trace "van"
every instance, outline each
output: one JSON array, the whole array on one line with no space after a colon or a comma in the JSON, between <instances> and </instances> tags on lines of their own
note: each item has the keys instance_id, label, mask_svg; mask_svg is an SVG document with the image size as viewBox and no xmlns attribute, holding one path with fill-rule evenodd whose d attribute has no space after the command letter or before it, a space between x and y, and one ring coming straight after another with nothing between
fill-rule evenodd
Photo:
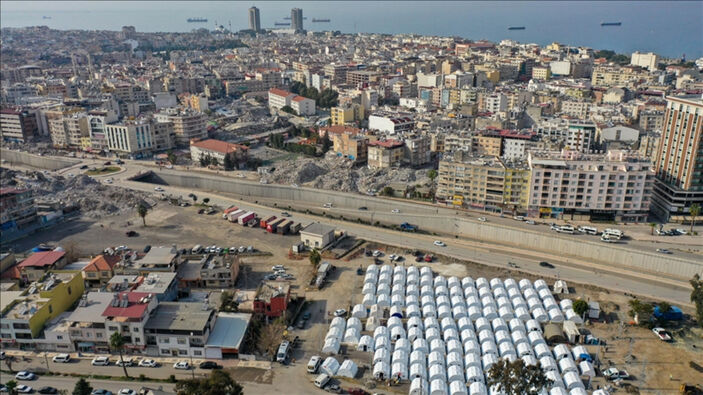
<instances>
[{"instance_id":1,"label":"van","mask_svg":"<svg viewBox=\"0 0 703 395\"><path fill-rule=\"evenodd\" d=\"M316 373L322 361L321 357L317 355L313 356L312 356L307 366L307 372L310 373Z\"/></svg>"},{"instance_id":2,"label":"van","mask_svg":"<svg viewBox=\"0 0 703 395\"><path fill-rule=\"evenodd\" d=\"M574 233L574 229L573 226L568 225L564 225L557 228L556 231L560 233L565 233L572 234Z\"/></svg>"},{"instance_id":3,"label":"van","mask_svg":"<svg viewBox=\"0 0 703 395\"><path fill-rule=\"evenodd\" d=\"M603 232L603 233L615 238L620 239L624 236L624 233L621 231L617 229L605 229Z\"/></svg>"},{"instance_id":4,"label":"van","mask_svg":"<svg viewBox=\"0 0 703 395\"><path fill-rule=\"evenodd\" d=\"M278 352L277 350L276 358L277 362L282 363L284 363L288 355L289 349L289 342L287 341L283 341L279 347Z\"/></svg>"},{"instance_id":5,"label":"van","mask_svg":"<svg viewBox=\"0 0 703 395\"><path fill-rule=\"evenodd\" d=\"M201 252L202 248L202 246L201 245L197 245L193 247L191 251L192 254L197 254Z\"/></svg>"},{"instance_id":6,"label":"van","mask_svg":"<svg viewBox=\"0 0 703 395\"><path fill-rule=\"evenodd\" d=\"M598 233L597 228L586 226L579 226L577 229L579 232L591 235L597 235Z\"/></svg>"},{"instance_id":7,"label":"van","mask_svg":"<svg viewBox=\"0 0 703 395\"><path fill-rule=\"evenodd\" d=\"M69 354L63 353L64 354L59 354L53 357L52 361L58 363L66 363L70 362L71 358Z\"/></svg>"},{"instance_id":8,"label":"van","mask_svg":"<svg viewBox=\"0 0 703 395\"><path fill-rule=\"evenodd\" d=\"M324 374L320 374L315 380L313 384L319 388L321 388L325 387L330 380L330 377L326 374L322 373Z\"/></svg>"}]
</instances>

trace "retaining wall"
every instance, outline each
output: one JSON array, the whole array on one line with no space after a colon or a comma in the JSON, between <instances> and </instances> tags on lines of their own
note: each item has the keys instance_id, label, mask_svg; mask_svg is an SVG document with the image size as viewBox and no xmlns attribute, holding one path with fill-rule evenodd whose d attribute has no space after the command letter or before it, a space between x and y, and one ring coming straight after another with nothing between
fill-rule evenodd
<instances>
[{"instance_id":1,"label":"retaining wall","mask_svg":"<svg viewBox=\"0 0 703 395\"><path fill-rule=\"evenodd\" d=\"M80 162L78 159L62 158L42 156L28 153L2 149L0 152L2 159L9 163L17 163L41 169L52 170L57 170L74 165Z\"/></svg>"}]
</instances>

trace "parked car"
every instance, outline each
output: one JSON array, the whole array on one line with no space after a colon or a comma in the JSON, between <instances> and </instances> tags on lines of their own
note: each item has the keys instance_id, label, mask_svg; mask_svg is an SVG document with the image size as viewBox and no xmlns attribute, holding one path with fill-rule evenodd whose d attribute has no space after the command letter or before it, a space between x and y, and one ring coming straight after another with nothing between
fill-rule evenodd
<instances>
[{"instance_id":1,"label":"parked car","mask_svg":"<svg viewBox=\"0 0 703 395\"><path fill-rule=\"evenodd\" d=\"M83 165L79 168L82 170L88 169L88 166L87 165Z\"/></svg>"},{"instance_id":2,"label":"parked car","mask_svg":"<svg viewBox=\"0 0 703 395\"><path fill-rule=\"evenodd\" d=\"M213 361L205 361L201 363L200 362L199 368L202 369L220 369L223 367L222 366Z\"/></svg>"},{"instance_id":3,"label":"parked car","mask_svg":"<svg viewBox=\"0 0 703 395\"><path fill-rule=\"evenodd\" d=\"M439 240L435 240L433 244L436 246L445 247L446 247L446 244L443 242Z\"/></svg>"},{"instance_id":4,"label":"parked car","mask_svg":"<svg viewBox=\"0 0 703 395\"><path fill-rule=\"evenodd\" d=\"M526 221L525 222L525 223L530 225L534 225L537 223L533 220L528 220Z\"/></svg>"},{"instance_id":5,"label":"parked car","mask_svg":"<svg viewBox=\"0 0 703 395\"><path fill-rule=\"evenodd\" d=\"M383 253L382 252L378 250L374 250L372 255L375 257L379 257L383 255Z\"/></svg>"},{"instance_id":6,"label":"parked car","mask_svg":"<svg viewBox=\"0 0 703 395\"><path fill-rule=\"evenodd\" d=\"M672 338L671 334L663 328L659 327L656 327L651 330L655 333L659 339L666 342L671 342Z\"/></svg>"},{"instance_id":7,"label":"parked car","mask_svg":"<svg viewBox=\"0 0 703 395\"><path fill-rule=\"evenodd\" d=\"M550 264L551 263L544 261L542 261L538 264L542 267L544 267L552 269L554 268L554 265Z\"/></svg>"},{"instance_id":8,"label":"parked car","mask_svg":"<svg viewBox=\"0 0 703 395\"><path fill-rule=\"evenodd\" d=\"M132 358L122 358L122 359L117 361L116 364L118 366L125 366L129 367L133 366L134 361L133 360Z\"/></svg>"},{"instance_id":9,"label":"parked car","mask_svg":"<svg viewBox=\"0 0 703 395\"><path fill-rule=\"evenodd\" d=\"M478 221L483 222L487 222L487 218L485 217L480 217L479 216Z\"/></svg>"},{"instance_id":10,"label":"parked car","mask_svg":"<svg viewBox=\"0 0 703 395\"><path fill-rule=\"evenodd\" d=\"M20 380L32 380L36 379L36 375L34 373L26 371L20 371L15 375L15 379Z\"/></svg>"},{"instance_id":11,"label":"parked car","mask_svg":"<svg viewBox=\"0 0 703 395\"><path fill-rule=\"evenodd\" d=\"M398 209L392 209L392 213L400 213L400 210Z\"/></svg>"},{"instance_id":12,"label":"parked car","mask_svg":"<svg viewBox=\"0 0 703 395\"><path fill-rule=\"evenodd\" d=\"M280 214L284 217L289 217L292 215L287 212L283 212Z\"/></svg>"},{"instance_id":13,"label":"parked car","mask_svg":"<svg viewBox=\"0 0 703 395\"><path fill-rule=\"evenodd\" d=\"M315 356L312 356L307 365L307 372L310 373L316 373L318 369L322 362L322 358L317 355L313 355Z\"/></svg>"},{"instance_id":14,"label":"parked car","mask_svg":"<svg viewBox=\"0 0 703 395\"><path fill-rule=\"evenodd\" d=\"M273 265L271 270L275 272L275 271L280 270L285 270L285 269L284 265L280 265L281 264L277 265Z\"/></svg>"},{"instance_id":15,"label":"parked car","mask_svg":"<svg viewBox=\"0 0 703 395\"><path fill-rule=\"evenodd\" d=\"M423 257L422 256L418 256L416 257L415 258L415 262L421 262L423 261Z\"/></svg>"},{"instance_id":16,"label":"parked car","mask_svg":"<svg viewBox=\"0 0 703 395\"><path fill-rule=\"evenodd\" d=\"M112 395L114 394L110 391L105 389L96 389L91 392L91 395Z\"/></svg>"},{"instance_id":17,"label":"parked car","mask_svg":"<svg viewBox=\"0 0 703 395\"><path fill-rule=\"evenodd\" d=\"M363 211L369 210L368 209L368 208L364 206L360 207L359 206L358 210Z\"/></svg>"},{"instance_id":18,"label":"parked car","mask_svg":"<svg viewBox=\"0 0 703 395\"><path fill-rule=\"evenodd\" d=\"M424 257L424 261L430 263L428 262L432 262L434 260L434 256L430 254L426 254Z\"/></svg>"},{"instance_id":19,"label":"parked car","mask_svg":"<svg viewBox=\"0 0 703 395\"><path fill-rule=\"evenodd\" d=\"M24 385L20 384L22 385L18 385L15 387L15 391L18 393L33 393L34 391L32 387L27 385Z\"/></svg>"},{"instance_id":20,"label":"parked car","mask_svg":"<svg viewBox=\"0 0 703 395\"><path fill-rule=\"evenodd\" d=\"M138 395L138 393L134 390L126 388L122 388L118 393L118 395Z\"/></svg>"},{"instance_id":21,"label":"parked car","mask_svg":"<svg viewBox=\"0 0 703 395\"><path fill-rule=\"evenodd\" d=\"M154 188L155 191L160 192L164 192L164 189L162 187L158 187L158 186Z\"/></svg>"},{"instance_id":22,"label":"parked car","mask_svg":"<svg viewBox=\"0 0 703 395\"><path fill-rule=\"evenodd\" d=\"M55 388L50 386L46 386L41 388L38 390L38 393L43 394L57 394L58 392L59 391Z\"/></svg>"},{"instance_id":23,"label":"parked car","mask_svg":"<svg viewBox=\"0 0 703 395\"><path fill-rule=\"evenodd\" d=\"M56 355L52 359L52 361L56 363L66 363L70 362L71 358L69 354L64 353Z\"/></svg>"},{"instance_id":24,"label":"parked car","mask_svg":"<svg viewBox=\"0 0 703 395\"><path fill-rule=\"evenodd\" d=\"M325 391L332 393L340 394L343 392L338 384L329 384L325 389Z\"/></svg>"},{"instance_id":25,"label":"parked car","mask_svg":"<svg viewBox=\"0 0 703 395\"><path fill-rule=\"evenodd\" d=\"M143 250L144 253L148 253L151 249L151 245L146 245Z\"/></svg>"},{"instance_id":26,"label":"parked car","mask_svg":"<svg viewBox=\"0 0 703 395\"><path fill-rule=\"evenodd\" d=\"M197 213L201 215L205 213L205 209L201 208L202 209L199 209Z\"/></svg>"},{"instance_id":27,"label":"parked car","mask_svg":"<svg viewBox=\"0 0 703 395\"><path fill-rule=\"evenodd\" d=\"M96 356L91 362L92 365L95 366L108 366L109 364L109 359L108 357L100 356Z\"/></svg>"},{"instance_id":28,"label":"parked car","mask_svg":"<svg viewBox=\"0 0 703 395\"><path fill-rule=\"evenodd\" d=\"M334 316L337 317L341 317L346 315L347 311L344 309L338 309L334 311Z\"/></svg>"},{"instance_id":29,"label":"parked car","mask_svg":"<svg viewBox=\"0 0 703 395\"><path fill-rule=\"evenodd\" d=\"M138 233L135 231L131 230L126 232L125 233L127 237L134 237L138 236Z\"/></svg>"},{"instance_id":30,"label":"parked car","mask_svg":"<svg viewBox=\"0 0 703 395\"><path fill-rule=\"evenodd\" d=\"M525 220L524 216L514 216L513 219L519 221L523 221Z\"/></svg>"},{"instance_id":31,"label":"parked car","mask_svg":"<svg viewBox=\"0 0 703 395\"><path fill-rule=\"evenodd\" d=\"M613 367L602 371L603 376L609 380L624 379L626 379L630 377L628 372L625 370L619 370Z\"/></svg>"},{"instance_id":32,"label":"parked car","mask_svg":"<svg viewBox=\"0 0 703 395\"><path fill-rule=\"evenodd\" d=\"M322 373L324 374L320 374L315 380L313 384L319 388L324 388L330 380L330 377L326 374Z\"/></svg>"},{"instance_id":33,"label":"parked car","mask_svg":"<svg viewBox=\"0 0 703 395\"><path fill-rule=\"evenodd\" d=\"M179 361L175 363L174 362L173 367L174 369L185 370L189 370L190 368L190 366L188 362L186 361Z\"/></svg>"},{"instance_id":34,"label":"parked car","mask_svg":"<svg viewBox=\"0 0 703 395\"><path fill-rule=\"evenodd\" d=\"M155 360L151 359L142 359L138 364L139 367L156 367L158 366Z\"/></svg>"},{"instance_id":35,"label":"parked car","mask_svg":"<svg viewBox=\"0 0 703 395\"><path fill-rule=\"evenodd\" d=\"M656 251L660 253L667 254L671 254L673 253L669 250L664 248L657 248Z\"/></svg>"},{"instance_id":36,"label":"parked car","mask_svg":"<svg viewBox=\"0 0 703 395\"><path fill-rule=\"evenodd\" d=\"M306 321L304 320L299 320L296 326L297 329L303 330L305 327Z\"/></svg>"}]
</instances>

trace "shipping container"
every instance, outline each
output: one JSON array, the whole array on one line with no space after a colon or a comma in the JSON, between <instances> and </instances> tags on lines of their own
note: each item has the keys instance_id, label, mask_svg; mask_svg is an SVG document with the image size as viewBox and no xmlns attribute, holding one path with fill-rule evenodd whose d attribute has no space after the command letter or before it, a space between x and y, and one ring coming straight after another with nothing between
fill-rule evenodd
<instances>
[{"instance_id":1,"label":"shipping container","mask_svg":"<svg viewBox=\"0 0 703 395\"><path fill-rule=\"evenodd\" d=\"M250 211L242 215L237 219L239 224L244 225L256 217L256 213L252 211Z\"/></svg>"},{"instance_id":2,"label":"shipping container","mask_svg":"<svg viewBox=\"0 0 703 395\"><path fill-rule=\"evenodd\" d=\"M237 210L228 214L228 220L231 222L237 222L238 217L242 215L247 212L244 210Z\"/></svg>"},{"instance_id":3,"label":"shipping container","mask_svg":"<svg viewBox=\"0 0 703 395\"><path fill-rule=\"evenodd\" d=\"M289 234L293 235L298 234L301 228L302 228L302 224L301 223L297 223L293 225L292 224L289 230Z\"/></svg>"},{"instance_id":4,"label":"shipping container","mask_svg":"<svg viewBox=\"0 0 703 395\"><path fill-rule=\"evenodd\" d=\"M276 216L271 216L270 218L263 220L260 221L260 227L264 229L266 229L268 224L277 218Z\"/></svg>"},{"instance_id":5,"label":"shipping container","mask_svg":"<svg viewBox=\"0 0 703 395\"><path fill-rule=\"evenodd\" d=\"M284 234L288 233L291 226L294 222L292 221L288 221L285 223L280 225L277 230L277 233Z\"/></svg>"},{"instance_id":6,"label":"shipping container","mask_svg":"<svg viewBox=\"0 0 703 395\"><path fill-rule=\"evenodd\" d=\"M232 206L224 210L222 217L223 219L227 219L229 214L238 210L238 207L234 206Z\"/></svg>"},{"instance_id":7,"label":"shipping container","mask_svg":"<svg viewBox=\"0 0 703 395\"><path fill-rule=\"evenodd\" d=\"M266 230L270 233L275 233L277 229L280 224L286 221L285 217L280 219L275 220L272 222L267 224L267 226Z\"/></svg>"}]
</instances>

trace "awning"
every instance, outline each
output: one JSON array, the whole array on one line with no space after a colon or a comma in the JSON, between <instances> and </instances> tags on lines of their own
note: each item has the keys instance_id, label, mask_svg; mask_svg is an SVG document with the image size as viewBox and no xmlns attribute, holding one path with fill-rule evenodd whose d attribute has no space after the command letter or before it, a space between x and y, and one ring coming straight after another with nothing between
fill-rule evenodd
<instances>
[{"instance_id":1,"label":"awning","mask_svg":"<svg viewBox=\"0 0 703 395\"><path fill-rule=\"evenodd\" d=\"M78 347L93 347L96 345L92 342L79 342L77 343Z\"/></svg>"}]
</instances>

